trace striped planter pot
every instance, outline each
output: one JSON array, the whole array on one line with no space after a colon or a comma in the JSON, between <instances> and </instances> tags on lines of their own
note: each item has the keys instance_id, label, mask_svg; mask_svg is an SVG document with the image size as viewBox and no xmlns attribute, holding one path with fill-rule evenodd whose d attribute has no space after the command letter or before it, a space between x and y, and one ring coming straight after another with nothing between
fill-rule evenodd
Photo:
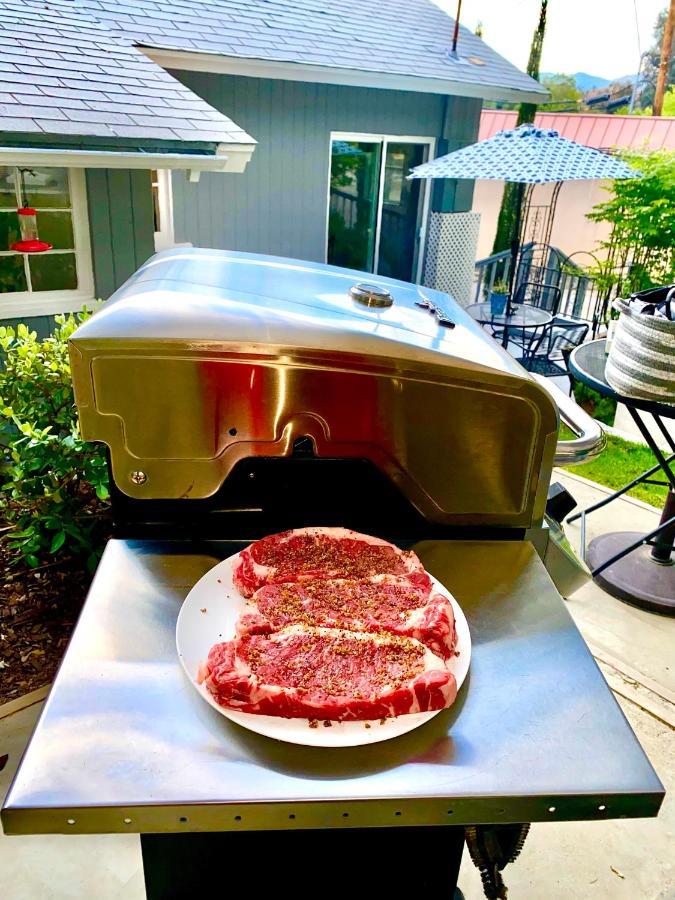
<instances>
[{"instance_id":1,"label":"striped planter pot","mask_svg":"<svg viewBox=\"0 0 675 900\"><path fill-rule=\"evenodd\" d=\"M625 300L619 299L614 302L614 308L621 312L606 365L605 376L609 384L620 394L631 397L666 403L675 403L675 321L637 313Z\"/></svg>"}]
</instances>

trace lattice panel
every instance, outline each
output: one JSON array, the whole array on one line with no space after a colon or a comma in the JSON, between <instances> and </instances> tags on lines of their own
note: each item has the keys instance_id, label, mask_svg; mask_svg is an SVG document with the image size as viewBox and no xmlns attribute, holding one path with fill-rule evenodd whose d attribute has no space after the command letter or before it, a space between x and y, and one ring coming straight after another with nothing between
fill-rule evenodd
<instances>
[{"instance_id":1,"label":"lattice panel","mask_svg":"<svg viewBox=\"0 0 675 900\"><path fill-rule=\"evenodd\" d=\"M461 304L465 306L471 302L476 252L479 230L480 214L472 212L459 213L432 213L430 217L424 278L424 284L450 294Z\"/></svg>"}]
</instances>

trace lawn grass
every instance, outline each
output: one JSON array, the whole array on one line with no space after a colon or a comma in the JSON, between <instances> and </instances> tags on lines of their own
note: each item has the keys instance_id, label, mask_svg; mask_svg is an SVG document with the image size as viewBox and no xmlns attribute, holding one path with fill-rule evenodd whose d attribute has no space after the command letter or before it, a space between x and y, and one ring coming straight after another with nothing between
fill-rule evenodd
<instances>
[{"instance_id":1,"label":"lawn grass","mask_svg":"<svg viewBox=\"0 0 675 900\"><path fill-rule=\"evenodd\" d=\"M607 435L608 441L606 449L592 461L569 467L570 471L615 490L621 487L656 464L656 460L649 448L644 445L627 441L613 435ZM639 484L627 493L660 509L664 504L667 490L665 486L658 486L647 484ZM663 479L662 473L658 472L652 477ZM561 438L566 439L563 433L564 425L561 429Z\"/></svg>"}]
</instances>

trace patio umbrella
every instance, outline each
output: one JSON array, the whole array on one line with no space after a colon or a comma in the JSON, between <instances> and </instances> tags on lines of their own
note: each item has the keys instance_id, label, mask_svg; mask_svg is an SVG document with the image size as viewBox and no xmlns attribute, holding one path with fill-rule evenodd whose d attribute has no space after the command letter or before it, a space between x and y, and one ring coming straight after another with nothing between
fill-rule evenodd
<instances>
[{"instance_id":1,"label":"patio umbrella","mask_svg":"<svg viewBox=\"0 0 675 900\"><path fill-rule=\"evenodd\" d=\"M413 168L408 178L440 178L500 180L519 184L515 239L511 247L510 287L512 292L517 258L520 246L521 210L525 185L576 180L634 178L640 174L617 158L598 150L590 148L560 136L559 131L539 128L531 124L524 124L515 129L501 131L492 137Z\"/></svg>"}]
</instances>

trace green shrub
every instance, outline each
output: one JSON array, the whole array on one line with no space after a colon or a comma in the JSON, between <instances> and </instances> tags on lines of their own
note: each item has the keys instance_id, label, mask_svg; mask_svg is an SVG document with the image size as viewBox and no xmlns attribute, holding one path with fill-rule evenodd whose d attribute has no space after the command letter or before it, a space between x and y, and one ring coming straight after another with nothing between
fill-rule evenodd
<instances>
[{"instance_id":1,"label":"green shrub","mask_svg":"<svg viewBox=\"0 0 675 900\"><path fill-rule=\"evenodd\" d=\"M574 387L574 395L577 403L595 419L611 426L614 422L616 411L617 401L603 395L589 387L577 381Z\"/></svg>"},{"instance_id":2,"label":"green shrub","mask_svg":"<svg viewBox=\"0 0 675 900\"><path fill-rule=\"evenodd\" d=\"M105 458L98 445L84 442L80 436L71 383L67 342L76 327L91 314L85 311L81 314L56 317L56 327L51 337L41 340L23 324L16 328L0 327L0 458L2 489L0 496L0 514L10 526L3 538L18 557L33 568L50 557L85 557L90 567L96 563L102 535L107 530L108 480Z\"/></svg>"}]
</instances>

